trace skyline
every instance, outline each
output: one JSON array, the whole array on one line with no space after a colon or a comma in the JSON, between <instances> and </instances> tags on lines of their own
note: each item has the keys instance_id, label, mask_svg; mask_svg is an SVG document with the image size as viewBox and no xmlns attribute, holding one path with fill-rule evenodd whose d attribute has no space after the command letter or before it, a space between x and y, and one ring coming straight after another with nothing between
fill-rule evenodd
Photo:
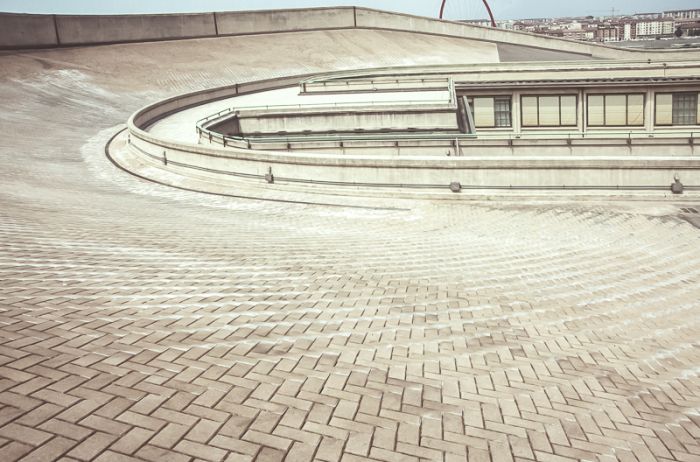
<instances>
[{"instance_id":1,"label":"skyline","mask_svg":"<svg viewBox=\"0 0 700 462\"><path fill-rule=\"evenodd\" d=\"M224 0L183 0L176 2L161 0L154 0L145 3L136 0L95 2L88 0L65 0L59 3L48 0L35 0L29 3L24 0L0 0L0 11L17 13L72 14L127 14L150 13L173 13L297 8L331 6L360 6L419 15L435 17L439 9L440 0L410 0L406 1L388 0L296 0L292 2L285 0L240 0L236 1ZM606 16L613 13L613 7L616 15L663 11L667 10L700 8L697 0L666 0L662 5L656 0L618 0L614 1L600 0L589 0L585 5L565 3L558 0L540 0L534 5L523 0L491 0L490 4L495 16L499 20L545 17L585 16ZM447 19L476 19L485 18L486 14L480 0L467 0L460 2L448 2L446 13Z\"/></svg>"}]
</instances>

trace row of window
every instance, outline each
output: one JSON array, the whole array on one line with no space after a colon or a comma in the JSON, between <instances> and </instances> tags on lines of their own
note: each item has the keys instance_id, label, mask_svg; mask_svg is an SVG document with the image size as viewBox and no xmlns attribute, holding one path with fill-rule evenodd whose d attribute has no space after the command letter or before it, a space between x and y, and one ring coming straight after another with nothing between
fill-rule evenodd
<instances>
[{"instance_id":1,"label":"row of window","mask_svg":"<svg viewBox=\"0 0 700 462\"><path fill-rule=\"evenodd\" d=\"M644 114L645 96L642 92L630 94L587 94L587 126L592 127L610 127L625 126L636 127L644 125ZM522 95L520 101L522 127L577 127L577 107L578 99L576 95L540 95L536 96ZM661 126L684 125L700 125L700 109L698 93L680 92L678 93L656 93L655 98L655 125ZM512 126L512 101L510 96L494 96L492 97L472 97L468 100L475 128L499 128Z\"/></svg>"}]
</instances>

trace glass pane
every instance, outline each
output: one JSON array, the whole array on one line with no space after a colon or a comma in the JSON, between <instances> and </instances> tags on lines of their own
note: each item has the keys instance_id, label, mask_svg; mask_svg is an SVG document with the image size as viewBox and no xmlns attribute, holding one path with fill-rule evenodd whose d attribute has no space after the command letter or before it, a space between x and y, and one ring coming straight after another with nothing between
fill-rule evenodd
<instances>
[{"instance_id":1,"label":"glass pane","mask_svg":"<svg viewBox=\"0 0 700 462\"><path fill-rule=\"evenodd\" d=\"M603 106L604 99L604 95L589 95L587 100L588 102L588 126L600 126L604 125L604 104Z\"/></svg>"},{"instance_id":2,"label":"glass pane","mask_svg":"<svg viewBox=\"0 0 700 462\"><path fill-rule=\"evenodd\" d=\"M697 109L698 99L696 93L674 93L672 103L672 123L675 125L695 125L697 121Z\"/></svg>"},{"instance_id":3,"label":"glass pane","mask_svg":"<svg viewBox=\"0 0 700 462\"><path fill-rule=\"evenodd\" d=\"M495 121L497 127L511 127L511 101L510 97L500 97L494 99L495 115Z\"/></svg>"},{"instance_id":4,"label":"glass pane","mask_svg":"<svg viewBox=\"0 0 700 462\"><path fill-rule=\"evenodd\" d=\"M473 122L474 118L474 100L473 98L469 98L468 97L467 102L469 106L469 110L471 114L471 119Z\"/></svg>"},{"instance_id":5,"label":"glass pane","mask_svg":"<svg viewBox=\"0 0 700 462\"><path fill-rule=\"evenodd\" d=\"M539 126L556 126L560 125L559 110L559 96L543 96L539 98Z\"/></svg>"},{"instance_id":6,"label":"glass pane","mask_svg":"<svg viewBox=\"0 0 700 462\"><path fill-rule=\"evenodd\" d=\"M572 96L561 96L561 126L572 126L576 125L577 121L577 100L576 96L570 95Z\"/></svg>"},{"instance_id":7,"label":"glass pane","mask_svg":"<svg viewBox=\"0 0 700 462\"><path fill-rule=\"evenodd\" d=\"M494 115L494 98L474 98L474 119L476 127L493 127L495 118Z\"/></svg>"},{"instance_id":8,"label":"glass pane","mask_svg":"<svg viewBox=\"0 0 700 462\"><path fill-rule=\"evenodd\" d=\"M522 126L538 126L537 101L537 97L522 96L521 100L522 120Z\"/></svg>"},{"instance_id":9,"label":"glass pane","mask_svg":"<svg viewBox=\"0 0 700 462\"><path fill-rule=\"evenodd\" d=\"M628 125L633 126L640 126L644 125L644 95L640 94L632 94L628 96Z\"/></svg>"},{"instance_id":10,"label":"glass pane","mask_svg":"<svg viewBox=\"0 0 700 462\"><path fill-rule=\"evenodd\" d=\"M607 126L624 126L627 122L627 107L626 95L605 95L605 121Z\"/></svg>"},{"instance_id":11,"label":"glass pane","mask_svg":"<svg viewBox=\"0 0 700 462\"><path fill-rule=\"evenodd\" d=\"M655 123L659 125L670 125L672 122L672 94L656 94L655 105Z\"/></svg>"}]
</instances>

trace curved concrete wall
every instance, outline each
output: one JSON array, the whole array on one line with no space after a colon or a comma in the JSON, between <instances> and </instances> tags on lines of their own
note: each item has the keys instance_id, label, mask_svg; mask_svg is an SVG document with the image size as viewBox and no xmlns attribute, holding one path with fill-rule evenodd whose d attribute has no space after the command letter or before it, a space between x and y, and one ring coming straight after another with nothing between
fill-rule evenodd
<instances>
[{"instance_id":1,"label":"curved concrete wall","mask_svg":"<svg viewBox=\"0 0 700 462\"><path fill-rule=\"evenodd\" d=\"M54 15L13 14L9 13L2 13L0 16L0 49L5 48L23 48L54 47L59 45Z\"/></svg>"},{"instance_id":2,"label":"curved concrete wall","mask_svg":"<svg viewBox=\"0 0 700 462\"><path fill-rule=\"evenodd\" d=\"M60 45L79 45L103 43L134 42L212 36L216 36L216 30L213 13L204 14L160 15L79 16L56 16L56 24Z\"/></svg>"},{"instance_id":3,"label":"curved concrete wall","mask_svg":"<svg viewBox=\"0 0 700 462\"><path fill-rule=\"evenodd\" d=\"M625 59L657 58L670 59L676 57L691 58L700 56L700 52L693 50L676 50L656 51L620 49L607 46L548 37L529 33L475 26L423 17L355 7L339 7L335 8L321 8L189 14L89 16L34 15L0 14L0 49L13 49L146 41L311 30L359 28L370 28L430 34L482 40L496 43L513 44L547 50L604 58Z\"/></svg>"},{"instance_id":4,"label":"curved concrete wall","mask_svg":"<svg viewBox=\"0 0 700 462\"><path fill-rule=\"evenodd\" d=\"M154 163L161 168L190 176L205 175L226 182L226 178L258 178L262 182L266 173L271 172L275 175L275 182L282 184L305 184L315 188L326 185L354 187L391 187L408 191L412 189L447 189L451 182L457 181L473 189L571 189L668 190L677 173L685 185L694 189L700 188L700 160L688 157L636 158L630 156L537 158L529 157L455 157L444 159L419 157L399 158L267 152L233 148L227 150L169 142L149 136L136 136L132 133L130 144L131 153L145 162Z\"/></svg>"},{"instance_id":5,"label":"curved concrete wall","mask_svg":"<svg viewBox=\"0 0 700 462\"><path fill-rule=\"evenodd\" d=\"M0 49L15 49L119 43L197 38L310 30L349 28L355 27L355 9L351 7L280 10L179 14L109 15L35 15L0 13Z\"/></svg>"},{"instance_id":6,"label":"curved concrete wall","mask_svg":"<svg viewBox=\"0 0 700 462\"><path fill-rule=\"evenodd\" d=\"M271 170L280 183L317 186L323 185L402 188L406 189L447 188L451 181L459 181L472 188L493 189L595 189L667 190L673 181L674 175L679 174L684 184L700 190L700 160L693 155L693 147L685 140L652 140L649 144L645 141L620 156L618 145L607 156L602 152L595 155L576 155L564 144L561 156L545 157L538 154L543 146L520 145L522 155L498 156L481 155L444 158L418 156L409 157L318 154L301 152L290 153L247 149L231 145L227 148L180 143L155 136L143 129L159 118L176 110L198 104L211 98L219 98L247 92L284 87L301 81L306 76L296 76L249 83L187 94L148 106L134 114L128 123L130 153L142 160L180 174L209 176L225 182L232 177L264 180L265 174ZM658 143L677 144L673 154L666 156L653 155ZM601 147L589 146L597 152ZM497 149L510 149L497 145Z\"/></svg>"},{"instance_id":7,"label":"curved concrete wall","mask_svg":"<svg viewBox=\"0 0 700 462\"><path fill-rule=\"evenodd\" d=\"M219 35L229 35L252 34L325 29L331 29L350 28L354 27L354 8L348 7L346 8L325 8L298 10L284 10L216 13Z\"/></svg>"}]
</instances>

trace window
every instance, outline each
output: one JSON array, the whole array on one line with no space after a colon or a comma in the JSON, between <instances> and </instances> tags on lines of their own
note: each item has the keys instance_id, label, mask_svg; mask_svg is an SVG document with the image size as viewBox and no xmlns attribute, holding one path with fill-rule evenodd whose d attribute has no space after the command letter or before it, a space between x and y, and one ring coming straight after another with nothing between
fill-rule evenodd
<instances>
[{"instance_id":1,"label":"window","mask_svg":"<svg viewBox=\"0 0 700 462\"><path fill-rule=\"evenodd\" d=\"M696 93L677 93L673 95L673 102L672 121L673 125L695 125L697 122L697 110L698 98Z\"/></svg>"},{"instance_id":2,"label":"window","mask_svg":"<svg viewBox=\"0 0 700 462\"><path fill-rule=\"evenodd\" d=\"M682 93L657 93L655 96L655 125L697 125L700 121L698 114L700 111L700 106L698 106L698 93L692 92L686 92Z\"/></svg>"},{"instance_id":3,"label":"window","mask_svg":"<svg viewBox=\"0 0 700 462\"><path fill-rule=\"evenodd\" d=\"M522 123L523 127L544 127L577 126L577 97L574 95L552 95L550 96L521 96L521 103Z\"/></svg>"},{"instance_id":4,"label":"window","mask_svg":"<svg viewBox=\"0 0 700 462\"><path fill-rule=\"evenodd\" d=\"M642 126L644 123L644 94L600 94L594 95L592 94L587 97L587 103L588 126Z\"/></svg>"},{"instance_id":5,"label":"window","mask_svg":"<svg viewBox=\"0 0 700 462\"><path fill-rule=\"evenodd\" d=\"M494 99L495 109L495 125L498 127L509 127L512 125L511 120L511 97L499 97Z\"/></svg>"},{"instance_id":6,"label":"window","mask_svg":"<svg viewBox=\"0 0 700 462\"><path fill-rule=\"evenodd\" d=\"M478 128L511 127L512 123L511 114L511 96L499 96L497 97L477 97L469 98L468 100L475 126Z\"/></svg>"}]
</instances>

